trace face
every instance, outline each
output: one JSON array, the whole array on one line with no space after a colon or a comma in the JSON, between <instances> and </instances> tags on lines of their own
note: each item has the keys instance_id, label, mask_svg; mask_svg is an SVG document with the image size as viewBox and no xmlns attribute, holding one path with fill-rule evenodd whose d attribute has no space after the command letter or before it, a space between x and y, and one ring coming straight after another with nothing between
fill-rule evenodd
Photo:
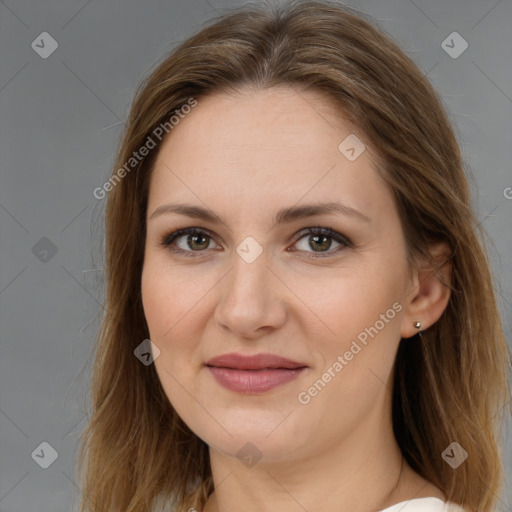
<instances>
[{"instance_id":1,"label":"face","mask_svg":"<svg viewBox=\"0 0 512 512\"><path fill-rule=\"evenodd\" d=\"M326 98L314 92L296 94L293 89L282 88L256 92L247 90L236 95L213 95L198 101L198 105L174 128L161 147L151 178L142 284L143 306L152 341L161 351L155 360L156 372L173 407L188 426L213 449L234 456L250 441L268 462L306 457L344 441L354 429L372 424L377 427L389 411L389 381L405 315L402 306L409 291L403 233L391 192L372 166L370 141L343 119ZM247 369L247 362L229 358L212 368L206 364L214 357L234 353L244 356L270 354L295 362L288 364L270 359L255 360L253 370ZM321 212L303 207L329 203L342 206ZM180 204L196 208L178 211L167 206ZM354 145L354 135L366 145L366 150ZM200 215L201 208L212 211L210 217Z\"/></svg>"}]
</instances>

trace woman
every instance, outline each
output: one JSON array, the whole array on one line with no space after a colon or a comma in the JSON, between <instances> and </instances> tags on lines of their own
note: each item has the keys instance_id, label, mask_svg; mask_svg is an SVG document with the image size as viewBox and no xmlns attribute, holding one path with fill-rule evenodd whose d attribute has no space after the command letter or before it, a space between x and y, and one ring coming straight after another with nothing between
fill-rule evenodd
<instances>
[{"instance_id":1,"label":"woman","mask_svg":"<svg viewBox=\"0 0 512 512\"><path fill-rule=\"evenodd\" d=\"M493 510L502 480L498 435L502 412L508 399L507 378L510 360L495 299L483 238L473 211L460 150L440 100L417 66L384 34L354 10L333 3L309 1L275 7L249 6L215 20L172 52L143 83L134 100L112 177L103 189L107 192L106 233L107 310L99 337L93 380L92 414L80 451L83 485L82 510L137 512L156 510L220 512L236 510L378 511Z\"/></svg>"}]
</instances>

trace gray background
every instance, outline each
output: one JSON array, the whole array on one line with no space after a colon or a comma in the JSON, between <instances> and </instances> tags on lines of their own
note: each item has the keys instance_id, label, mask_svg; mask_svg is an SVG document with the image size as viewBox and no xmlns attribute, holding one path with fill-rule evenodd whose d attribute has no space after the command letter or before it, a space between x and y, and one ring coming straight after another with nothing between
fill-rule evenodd
<instances>
[{"instance_id":1,"label":"gray background","mask_svg":"<svg viewBox=\"0 0 512 512\"><path fill-rule=\"evenodd\" d=\"M101 245L104 200L96 200L92 191L107 180L135 87L159 59L206 20L238 2L215 0L172 1L98 0L49 1L0 0L0 91L1 147L0 225L2 241L0 264L0 304L2 317L0 371L0 512L54 512L75 509L78 491L74 471L78 437L86 423L86 403L90 366L88 359L95 339L102 296ZM494 243L489 245L491 261L500 286L498 295L509 342L511 337L512 271L508 257L512 252L511 220L512 216L511 134L512 130L512 5L509 0L363 0L346 2L374 16L428 76L444 100L456 128L469 169L479 217ZM455 59L441 47L444 40L455 30L469 43L467 50ZM47 32L58 42L58 49L44 60L30 45L43 32ZM31 455L42 442L47 442L59 453L56 461L44 470ZM506 463L509 483L512 475L511 429L508 425ZM511 490L501 494L502 510L512 510Z\"/></svg>"}]
</instances>

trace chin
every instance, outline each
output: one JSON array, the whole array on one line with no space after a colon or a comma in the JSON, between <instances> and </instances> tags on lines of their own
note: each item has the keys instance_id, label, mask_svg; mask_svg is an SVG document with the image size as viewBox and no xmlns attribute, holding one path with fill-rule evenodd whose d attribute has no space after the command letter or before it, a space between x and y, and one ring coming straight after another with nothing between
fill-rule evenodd
<instances>
[{"instance_id":1,"label":"chin","mask_svg":"<svg viewBox=\"0 0 512 512\"><path fill-rule=\"evenodd\" d=\"M246 464L245 460L274 463L287 461L303 448L312 445L303 421L298 421L302 425L297 424L299 417L294 414L283 413L284 408L279 411L240 411L236 414L232 408L228 414L216 414L214 407L208 410L217 421L210 417L207 421L204 416L184 419L190 429L213 449L233 458L237 458L248 466L251 462ZM318 429L310 428L314 436Z\"/></svg>"}]
</instances>

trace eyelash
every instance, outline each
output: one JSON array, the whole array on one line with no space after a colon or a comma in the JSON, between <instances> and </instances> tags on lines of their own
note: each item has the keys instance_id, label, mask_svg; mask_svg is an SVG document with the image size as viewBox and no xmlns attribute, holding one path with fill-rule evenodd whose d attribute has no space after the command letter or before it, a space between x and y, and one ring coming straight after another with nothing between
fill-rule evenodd
<instances>
[{"instance_id":1,"label":"eyelash","mask_svg":"<svg viewBox=\"0 0 512 512\"><path fill-rule=\"evenodd\" d=\"M329 250L324 252L312 252L310 256L305 256L312 259L329 257L339 252L346 247L353 247L352 242L347 238L331 228L317 227L312 227L302 231L301 234L294 243L309 235L322 235L333 239L342 245L333 250ZM200 257L198 253L205 252L205 250L199 251L186 251L170 246L176 239L184 235L205 235L210 239L214 239L208 230L192 227L190 228L181 228L164 236L160 242L159 245L170 250L175 253L189 257Z\"/></svg>"}]
</instances>

